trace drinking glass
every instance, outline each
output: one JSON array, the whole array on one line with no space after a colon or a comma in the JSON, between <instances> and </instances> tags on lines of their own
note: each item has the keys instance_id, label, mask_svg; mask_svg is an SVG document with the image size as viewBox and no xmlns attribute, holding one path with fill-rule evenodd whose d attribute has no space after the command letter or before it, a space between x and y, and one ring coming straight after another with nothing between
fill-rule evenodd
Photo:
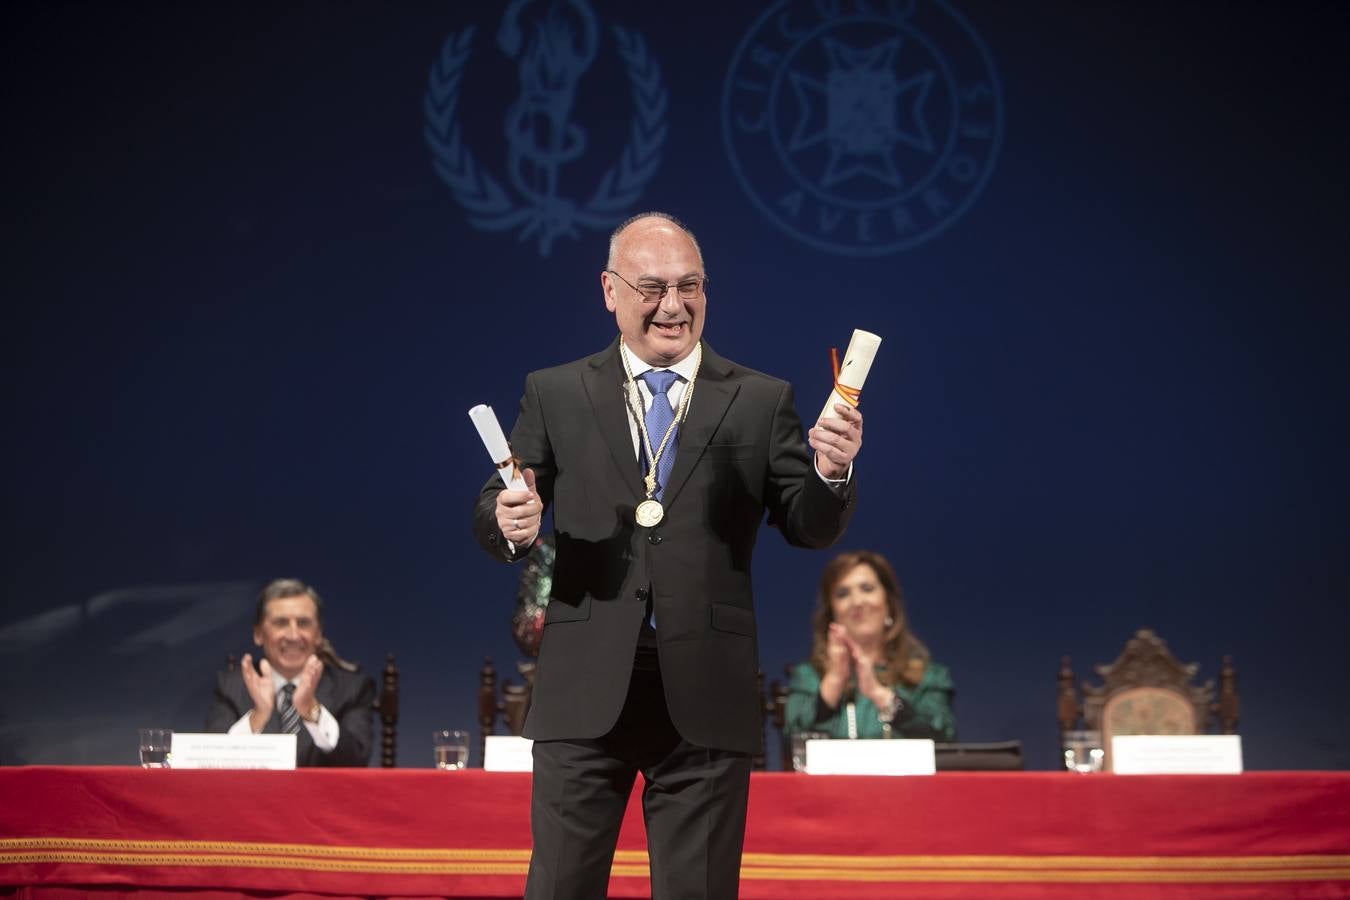
<instances>
[{"instance_id":1,"label":"drinking glass","mask_svg":"<svg viewBox=\"0 0 1350 900\"><path fill-rule=\"evenodd\" d=\"M827 733L811 731L793 732L790 736L791 769L796 772L806 772L806 744L807 740L827 739L831 736Z\"/></svg>"},{"instance_id":2,"label":"drinking glass","mask_svg":"<svg viewBox=\"0 0 1350 900\"><path fill-rule=\"evenodd\" d=\"M1063 756L1065 769L1084 774L1100 772L1103 766L1104 756L1101 731L1093 730L1077 730L1063 732Z\"/></svg>"},{"instance_id":3,"label":"drinking glass","mask_svg":"<svg viewBox=\"0 0 1350 900\"><path fill-rule=\"evenodd\" d=\"M469 749L469 736L467 732L459 730L435 730L433 734L433 746L436 769L451 771L463 770L467 765Z\"/></svg>"},{"instance_id":4,"label":"drinking glass","mask_svg":"<svg viewBox=\"0 0 1350 900\"><path fill-rule=\"evenodd\" d=\"M171 764L171 749L173 733L172 729L139 729L139 752L141 767L146 768L169 768Z\"/></svg>"}]
</instances>

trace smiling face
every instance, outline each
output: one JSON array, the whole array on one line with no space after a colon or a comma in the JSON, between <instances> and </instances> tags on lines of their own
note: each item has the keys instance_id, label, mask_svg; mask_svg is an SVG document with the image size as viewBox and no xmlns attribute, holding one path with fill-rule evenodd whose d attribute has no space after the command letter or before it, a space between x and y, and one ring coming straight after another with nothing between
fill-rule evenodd
<instances>
[{"instance_id":1,"label":"smiling face","mask_svg":"<svg viewBox=\"0 0 1350 900\"><path fill-rule=\"evenodd\" d=\"M835 583L830 595L830 602L833 621L841 623L854 640L865 645L874 645L884 637L887 627L885 620L891 612L886 590L882 585L874 568L866 563L860 563L849 570Z\"/></svg>"},{"instance_id":2,"label":"smiling face","mask_svg":"<svg viewBox=\"0 0 1350 900\"><path fill-rule=\"evenodd\" d=\"M687 357L700 340L706 309L706 295L701 291L692 299L681 298L673 285L705 275L697 247L687 233L673 222L657 217L638 219L624 229L616 240L609 267L619 274L621 279L605 271L601 276L606 307L614 313L621 333L630 351L651 366L667 367ZM623 280L635 285L659 281L672 286L657 303L645 303L640 292Z\"/></svg>"},{"instance_id":3,"label":"smiling face","mask_svg":"<svg viewBox=\"0 0 1350 900\"><path fill-rule=\"evenodd\" d=\"M321 638L321 631L316 604L310 596L302 594L267 601L261 620L254 628L253 635L255 644L261 647L264 655L274 669L285 678L290 679L299 675L306 661L315 651Z\"/></svg>"}]
</instances>

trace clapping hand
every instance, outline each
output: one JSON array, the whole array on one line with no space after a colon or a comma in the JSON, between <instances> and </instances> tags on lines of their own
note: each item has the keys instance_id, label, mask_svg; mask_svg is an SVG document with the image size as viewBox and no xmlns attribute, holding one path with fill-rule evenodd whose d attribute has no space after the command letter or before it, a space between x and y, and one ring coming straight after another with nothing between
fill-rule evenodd
<instances>
[{"instance_id":1,"label":"clapping hand","mask_svg":"<svg viewBox=\"0 0 1350 900\"><path fill-rule=\"evenodd\" d=\"M827 675L834 676L846 681L850 674L854 652L856 647L843 626L838 623L832 623L828 626L826 655L827 659Z\"/></svg>"},{"instance_id":2,"label":"clapping hand","mask_svg":"<svg viewBox=\"0 0 1350 900\"><path fill-rule=\"evenodd\" d=\"M850 637L843 625L836 622L828 625L826 653L826 669L822 676L819 692L822 700L832 708L838 708L852 672L856 650L856 645Z\"/></svg>"},{"instance_id":3,"label":"clapping hand","mask_svg":"<svg viewBox=\"0 0 1350 900\"><path fill-rule=\"evenodd\" d=\"M293 703L296 710L303 719L312 720L314 716L314 707L316 703L315 692L323 671L323 663L315 655L311 654L306 661L301 672L295 679L296 689L293 696Z\"/></svg>"},{"instance_id":4,"label":"clapping hand","mask_svg":"<svg viewBox=\"0 0 1350 900\"><path fill-rule=\"evenodd\" d=\"M260 733L275 710L275 694L272 677L273 669L267 658L260 659L258 667L255 671L251 654L244 654L241 663L241 672L246 690L254 703L250 715L250 728L255 733ZM310 655L301 672L295 680L296 688L291 701L301 718L312 719L316 702L315 692L323 671L323 663L315 655Z\"/></svg>"},{"instance_id":5,"label":"clapping hand","mask_svg":"<svg viewBox=\"0 0 1350 900\"><path fill-rule=\"evenodd\" d=\"M272 669L267 659L261 659L259 665L261 674L254 668L252 655L247 653L242 656L241 672L246 690L253 702L253 708L250 713L250 727L255 734L261 731L272 714L275 706L275 696L272 684Z\"/></svg>"},{"instance_id":6,"label":"clapping hand","mask_svg":"<svg viewBox=\"0 0 1350 900\"><path fill-rule=\"evenodd\" d=\"M828 702L833 698L831 705L837 707L851 673L855 680L857 691L871 700L879 709L889 705L894 693L877 679L876 665L881 661L874 656L864 653L842 624L836 622L830 624L827 637L827 673L822 682L821 696Z\"/></svg>"}]
</instances>

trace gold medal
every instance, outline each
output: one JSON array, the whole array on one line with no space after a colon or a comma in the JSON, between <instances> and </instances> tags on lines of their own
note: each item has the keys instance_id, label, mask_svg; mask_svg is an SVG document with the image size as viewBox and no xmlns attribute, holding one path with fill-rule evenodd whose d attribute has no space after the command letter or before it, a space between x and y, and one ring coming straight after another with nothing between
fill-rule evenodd
<instances>
[{"instance_id":1,"label":"gold medal","mask_svg":"<svg viewBox=\"0 0 1350 900\"><path fill-rule=\"evenodd\" d=\"M660 502L653 499L647 499L638 505L635 512L635 518L638 524L643 527L653 527L660 523L664 516L664 510Z\"/></svg>"}]
</instances>

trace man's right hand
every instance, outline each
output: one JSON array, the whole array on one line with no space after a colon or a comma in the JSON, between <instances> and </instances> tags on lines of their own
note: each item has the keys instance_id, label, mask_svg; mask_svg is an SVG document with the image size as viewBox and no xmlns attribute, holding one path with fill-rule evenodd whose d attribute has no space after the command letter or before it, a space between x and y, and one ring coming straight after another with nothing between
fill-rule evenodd
<instances>
[{"instance_id":1,"label":"man's right hand","mask_svg":"<svg viewBox=\"0 0 1350 900\"><path fill-rule=\"evenodd\" d=\"M241 671L245 687L253 703L253 708L250 712L250 727L255 734L260 733L273 713L275 704L275 696L272 686L272 669L269 662L264 657L260 662L261 675L255 671L251 654L244 654L241 663Z\"/></svg>"},{"instance_id":2,"label":"man's right hand","mask_svg":"<svg viewBox=\"0 0 1350 900\"><path fill-rule=\"evenodd\" d=\"M517 547L528 546L540 530L543 508L535 488L535 476L532 470L527 468L522 473L527 489L523 491L503 490L497 494L495 511L497 524L503 535Z\"/></svg>"}]
</instances>

